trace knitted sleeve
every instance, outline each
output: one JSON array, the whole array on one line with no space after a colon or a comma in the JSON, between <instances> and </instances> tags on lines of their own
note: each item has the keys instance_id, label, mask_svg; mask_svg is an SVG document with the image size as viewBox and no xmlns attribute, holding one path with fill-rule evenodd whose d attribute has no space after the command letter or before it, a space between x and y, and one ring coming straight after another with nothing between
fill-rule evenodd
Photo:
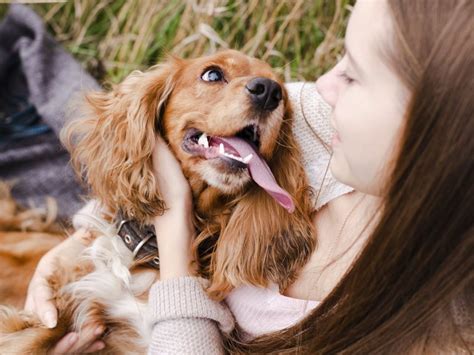
<instances>
[{"instance_id":1,"label":"knitted sleeve","mask_svg":"<svg viewBox=\"0 0 474 355\"><path fill-rule=\"evenodd\" d=\"M224 353L221 336L221 332L229 333L234 327L234 321L230 312L224 304L211 300L203 290L208 280L196 277L181 277L156 282L150 290L149 299L150 312L154 320L151 343L149 349L149 354L188 354L192 353L207 354L220 354Z\"/></svg>"}]
</instances>

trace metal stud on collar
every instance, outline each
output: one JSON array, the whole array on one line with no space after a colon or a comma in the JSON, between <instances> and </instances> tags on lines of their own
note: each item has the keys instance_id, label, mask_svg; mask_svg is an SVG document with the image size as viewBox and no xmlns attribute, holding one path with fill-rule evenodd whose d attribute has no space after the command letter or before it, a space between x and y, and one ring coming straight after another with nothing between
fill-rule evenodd
<instances>
[{"instance_id":1,"label":"metal stud on collar","mask_svg":"<svg viewBox=\"0 0 474 355\"><path fill-rule=\"evenodd\" d=\"M121 232L120 231L124 224L128 223L130 221L123 219L125 220L121 220L119 224L117 234Z\"/></svg>"},{"instance_id":2,"label":"metal stud on collar","mask_svg":"<svg viewBox=\"0 0 474 355\"><path fill-rule=\"evenodd\" d=\"M133 251L133 257L135 258L139 251L143 246L143 245L147 243L150 238L153 237L153 234L149 234L149 235L142 239L138 245L137 243L137 245Z\"/></svg>"}]
</instances>

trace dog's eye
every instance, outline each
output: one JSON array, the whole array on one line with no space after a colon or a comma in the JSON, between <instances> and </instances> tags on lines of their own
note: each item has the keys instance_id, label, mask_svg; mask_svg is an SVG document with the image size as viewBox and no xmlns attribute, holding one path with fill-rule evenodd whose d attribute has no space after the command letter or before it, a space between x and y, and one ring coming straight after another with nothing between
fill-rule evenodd
<instances>
[{"instance_id":1,"label":"dog's eye","mask_svg":"<svg viewBox=\"0 0 474 355\"><path fill-rule=\"evenodd\" d=\"M214 69L209 69L204 72L201 76L201 79L205 81L212 82L222 81L223 79L223 75L221 71L219 69L213 68Z\"/></svg>"}]
</instances>

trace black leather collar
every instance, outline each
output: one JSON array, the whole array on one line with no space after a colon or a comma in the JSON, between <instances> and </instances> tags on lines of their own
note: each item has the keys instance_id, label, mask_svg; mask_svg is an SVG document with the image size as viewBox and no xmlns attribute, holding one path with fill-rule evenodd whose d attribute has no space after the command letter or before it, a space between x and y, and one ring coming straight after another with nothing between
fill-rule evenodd
<instances>
[{"instance_id":1,"label":"black leather collar","mask_svg":"<svg viewBox=\"0 0 474 355\"><path fill-rule=\"evenodd\" d=\"M159 270L159 263L158 250L154 226L149 225L141 226L135 221L130 219L125 219L122 213L120 211L117 216L118 230L118 235L120 236L124 243L133 254L135 260L146 260L142 263Z\"/></svg>"}]
</instances>

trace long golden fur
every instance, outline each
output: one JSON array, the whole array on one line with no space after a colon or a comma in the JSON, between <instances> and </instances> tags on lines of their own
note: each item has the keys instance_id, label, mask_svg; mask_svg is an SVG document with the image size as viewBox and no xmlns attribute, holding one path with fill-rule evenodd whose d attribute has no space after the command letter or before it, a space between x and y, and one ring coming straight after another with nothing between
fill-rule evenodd
<instances>
[{"instance_id":1,"label":"long golden fur","mask_svg":"<svg viewBox=\"0 0 474 355\"><path fill-rule=\"evenodd\" d=\"M144 72L134 72L121 83L107 92L94 92L86 95L86 104L79 107L80 118L71 122L62 133L62 140L71 152L73 166L91 189L91 196L95 198L114 216L119 210L142 223L149 223L151 217L164 212L166 208L153 173L152 155L157 134L161 134L181 164L184 173L190 183L195 203L197 236L194 246L199 273L212 281L207 292L216 299L222 299L235 287L246 284L266 287L269 282L277 283L282 291L294 281L300 269L311 255L316 243L314 227L311 222L312 205L308 196L309 188L300 158L300 152L292 131L292 112L284 87L266 63L234 51L224 51L211 56L188 60L173 58ZM250 124L258 125L259 141L258 152L267 162L279 185L292 196L295 206L294 212L290 213L277 203L267 192L253 182L247 169L233 169L224 161L194 155L183 149L183 143L192 128L211 136L233 136ZM256 110L248 96L245 84L257 77L270 79L279 83L282 89L282 98L277 107L269 112ZM55 287L57 296L69 310L59 309L69 315L66 324L71 323L80 298L70 305L67 295L61 294L62 286L88 272L91 265L87 264L76 270L65 270L50 281ZM107 324L111 335L122 326L130 339L138 336L129 322L105 319L106 312L99 313L106 305L96 302L88 310L88 318ZM208 68L218 68L224 73L225 81L209 83L200 78ZM120 339L105 337L108 350L111 343L120 344ZM137 293L133 296L146 301L146 293ZM143 347L134 344L136 350L144 351ZM53 344L51 337L48 347Z\"/></svg>"}]
</instances>

